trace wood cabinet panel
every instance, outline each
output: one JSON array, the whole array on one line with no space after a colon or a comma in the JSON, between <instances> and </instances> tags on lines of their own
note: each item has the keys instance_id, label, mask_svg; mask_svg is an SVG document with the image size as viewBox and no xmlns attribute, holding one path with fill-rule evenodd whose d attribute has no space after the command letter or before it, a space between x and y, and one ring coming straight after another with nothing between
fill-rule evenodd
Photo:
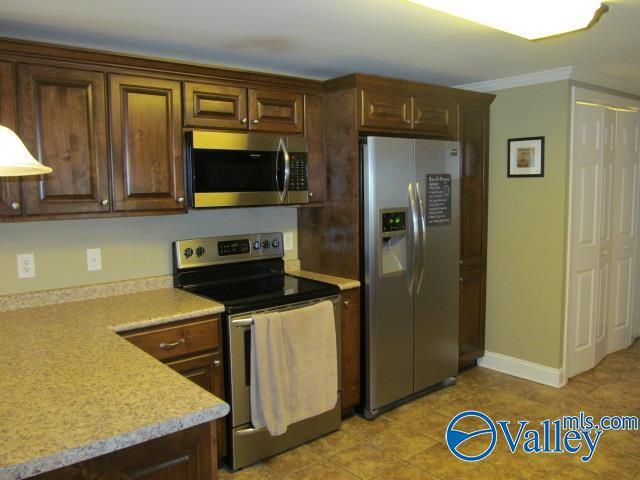
<instances>
[{"instance_id":1,"label":"wood cabinet panel","mask_svg":"<svg viewBox=\"0 0 640 480\"><path fill-rule=\"evenodd\" d=\"M224 367L221 352L217 351L197 356L168 362L167 365L183 375L186 378L220 398L225 398L224 383ZM226 438L226 423L224 418L215 421L217 444L217 456L219 460L227 454Z\"/></svg>"},{"instance_id":2,"label":"wood cabinet panel","mask_svg":"<svg viewBox=\"0 0 640 480\"><path fill-rule=\"evenodd\" d=\"M15 94L14 87L14 71L13 64L9 62L0 62L0 124L16 132L16 126ZM8 177L0 178L0 216L11 216L20 215L22 211L20 192L20 178Z\"/></svg>"},{"instance_id":3,"label":"wood cabinet panel","mask_svg":"<svg viewBox=\"0 0 640 480\"><path fill-rule=\"evenodd\" d=\"M431 136L441 136L447 138L453 138L455 134L456 120L456 103L454 99L431 97L413 97L413 127L414 131L427 134Z\"/></svg>"},{"instance_id":4,"label":"wood cabinet panel","mask_svg":"<svg viewBox=\"0 0 640 480\"><path fill-rule=\"evenodd\" d=\"M412 130L412 97L409 95L404 95L383 90L374 90L362 89L360 93L360 128L371 128L379 130Z\"/></svg>"},{"instance_id":5,"label":"wood cabinet panel","mask_svg":"<svg viewBox=\"0 0 640 480\"><path fill-rule=\"evenodd\" d=\"M459 328L459 370L475 364L476 360L484 354L485 325L485 305L486 277L485 270L480 268L461 272L460 281L460 305Z\"/></svg>"},{"instance_id":6,"label":"wood cabinet panel","mask_svg":"<svg viewBox=\"0 0 640 480\"><path fill-rule=\"evenodd\" d=\"M305 95L305 133L308 143L308 155L307 160L308 170L310 203L317 203L325 201L326 179L324 151L323 100L321 96L315 95Z\"/></svg>"},{"instance_id":7,"label":"wood cabinet panel","mask_svg":"<svg viewBox=\"0 0 640 480\"><path fill-rule=\"evenodd\" d=\"M201 425L82 462L32 477L35 480L130 480L134 479L145 480L217 480L217 466L214 461L215 436L209 422Z\"/></svg>"},{"instance_id":8,"label":"wood cabinet panel","mask_svg":"<svg viewBox=\"0 0 640 480\"><path fill-rule=\"evenodd\" d=\"M485 106L461 105L460 110L460 135L462 155L461 182L461 251L460 258L461 268L472 268L484 265L486 258L487 196L488 162L488 124L489 108Z\"/></svg>"},{"instance_id":9,"label":"wood cabinet panel","mask_svg":"<svg viewBox=\"0 0 640 480\"><path fill-rule=\"evenodd\" d=\"M288 92L256 89L249 89L248 96L249 122L249 128L253 131L258 131L282 133L303 133L303 95Z\"/></svg>"},{"instance_id":10,"label":"wood cabinet panel","mask_svg":"<svg viewBox=\"0 0 640 480\"><path fill-rule=\"evenodd\" d=\"M25 177L23 181L25 212L30 215L84 213L109 211L109 176L107 150L105 87L104 74L100 72L35 65L22 65L17 66L17 86L21 137L32 154L37 160L53 169L53 173L41 176Z\"/></svg>"},{"instance_id":11,"label":"wood cabinet panel","mask_svg":"<svg viewBox=\"0 0 640 480\"><path fill-rule=\"evenodd\" d=\"M119 211L140 210L177 210L185 208L184 195L184 176L182 134L180 81L124 75L111 75L109 80L111 99L110 105L112 141L113 182L115 209Z\"/></svg>"},{"instance_id":12,"label":"wood cabinet panel","mask_svg":"<svg viewBox=\"0 0 640 480\"><path fill-rule=\"evenodd\" d=\"M247 108L247 88L188 82L184 82L184 112L185 126L192 127L201 127L244 131L248 129Z\"/></svg>"},{"instance_id":13,"label":"wood cabinet panel","mask_svg":"<svg viewBox=\"0 0 640 480\"><path fill-rule=\"evenodd\" d=\"M341 293L342 306L341 325L341 343L342 365L341 369L342 379L342 410L343 414L350 413L356 405L360 404L361 366L361 359L360 344L361 340L360 295L360 289L353 289Z\"/></svg>"},{"instance_id":14,"label":"wood cabinet panel","mask_svg":"<svg viewBox=\"0 0 640 480\"><path fill-rule=\"evenodd\" d=\"M172 324L162 327L157 327L123 335L127 340L159 360L164 360L201 352L219 347L219 321L217 317L207 319L178 324Z\"/></svg>"}]
</instances>

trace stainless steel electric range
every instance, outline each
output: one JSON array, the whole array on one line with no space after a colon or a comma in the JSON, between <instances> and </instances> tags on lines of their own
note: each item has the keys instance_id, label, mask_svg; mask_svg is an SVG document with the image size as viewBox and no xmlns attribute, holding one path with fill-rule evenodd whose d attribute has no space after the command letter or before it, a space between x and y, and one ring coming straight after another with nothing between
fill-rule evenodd
<instances>
[{"instance_id":1,"label":"stainless steel electric range","mask_svg":"<svg viewBox=\"0 0 640 480\"><path fill-rule=\"evenodd\" d=\"M266 429L253 429L250 417L250 381L251 319L253 314L273 310L290 310L326 300L333 301L336 323L336 335L340 352L340 319L339 288L334 285L286 274L284 270L284 254L282 233L263 233L234 236L214 237L178 241L173 243L174 286L216 301L225 306L222 320L225 356L225 379L227 399L232 411L227 418L228 444L231 448L226 463L234 470L241 468L336 430L340 427L341 413L340 399L332 410L318 416L290 425L286 433L280 436L270 436ZM336 368L340 372L339 353Z\"/></svg>"}]
</instances>

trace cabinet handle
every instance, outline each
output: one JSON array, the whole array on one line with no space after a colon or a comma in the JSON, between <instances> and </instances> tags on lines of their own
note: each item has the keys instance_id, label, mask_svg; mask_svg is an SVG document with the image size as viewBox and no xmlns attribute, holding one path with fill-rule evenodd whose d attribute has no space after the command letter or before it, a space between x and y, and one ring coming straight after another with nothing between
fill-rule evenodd
<instances>
[{"instance_id":1,"label":"cabinet handle","mask_svg":"<svg viewBox=\"0 0 640 480\"><path fill-rule=\"evenodd\" d=\"M219 360L214 360L213 365L216 367L220 367L221 363L221 361Z\"/></svg>"},{"instance_id":2,"label":"cabinet handle","mask_svg":"<svg viewBox=\"0 0 640 480\"><path fill-rule=\"evenodd\" d=\"M253 121L252 119L252 124L258 124L259 122L259 120L258 119L254 119Z\"/></svg>"},{"instance_id":3,"label":"cabinet handle","mask_svg":"<svg viewBox=\"0 0 640 480\"><path fill-rule=\"evenodd\" d=\"M173 349L186 342L185 338L182 338L176 342L172 343L167 343L163 342L159 344L159 347L164 350Z\"/></svg>"},{"instance_id":4,"label":"cabinet handle","mask_svg":"<svg viewBox=\"0 0 640 480\"><path fill-rule=\"evenodd\" d=\"M343 303L345 307L348 307L350 305L350 301L348 300L344 300Z\"/></svg>"},{"instance_id":5,"label":"cabinet handle","mask_svg":"<svg viewBox=\"0 0 640 480\"><path fill-rule=\"evenodd\" d=\"M107 206L109 205L109 201L108 199L104 199L100 201L100 204L103 206Z\"/></svg>"},{"instance_id":6,"label":"cabinet handle","mask_svg":"<svg viewBox=\"0 0 640 480\"><path fill-rule=\"evenodd\" d=\"M20 204L17 202L12 202L10 205L11 209L15 210L19 210L20 208Z\"/></svg>"},{"instance_id":7,"label":"cabinet handle","mask_svg":"<svg viewBox=\"0 0 640 480\"><path fill-rule=\"evenodd\" d=\"M184 197L180 197L177 199L177 203L181 204L184 203Z\"/></svg>"},{"instance_id":8,"label":"cabinet handle","mask_svg":"<svg viewBox=\"0 0 640 480\"><path fill-rule=\"evenodd\" d=\"M243 124L243 125L247 123L247 118L243 118L242 120L241 118L241 124Z\"/></svg>"}]
</instances>

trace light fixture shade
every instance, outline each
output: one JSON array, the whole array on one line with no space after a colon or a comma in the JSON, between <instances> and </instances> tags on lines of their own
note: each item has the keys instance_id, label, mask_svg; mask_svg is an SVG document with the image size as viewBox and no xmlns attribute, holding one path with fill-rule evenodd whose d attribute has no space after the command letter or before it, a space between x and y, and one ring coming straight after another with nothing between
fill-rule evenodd
<instances>
[{"instance_id":1,"label":"light fixture shade","mask_svg":"<svg viewBox=\"0 0 640 480\"><path fill-rule=\"evenodd\" d=\"M16 176L37 175L51 173L53 170L49 167L45 166L40 163L33 157L19 138L13 131L6 127L0 125L0 177Z\"/></svg>"},{"instance_id":2,"label":"light fixture shade","mask_svg":"<svg viewBox=\"0 0 640 480\"><path fill-rule=\"evenodd\" d=\"M531 40L557 35L587 28L595 22L609 8L598 0L445 0L407 0L427 7Z\"/></svg>"}]
</instances>

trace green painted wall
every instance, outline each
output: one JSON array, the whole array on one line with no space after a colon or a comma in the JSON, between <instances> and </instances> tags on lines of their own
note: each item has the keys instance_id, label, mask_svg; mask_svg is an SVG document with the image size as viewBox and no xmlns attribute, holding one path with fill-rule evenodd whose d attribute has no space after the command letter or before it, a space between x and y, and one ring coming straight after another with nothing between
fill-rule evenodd
<instances>
[{"instance_id":1,"label":"green painted wall","mask_svg":"<svg viewBox=\"0 0 640 480\"><path fill-rule=\"evenodd\" d=\"M486 323L486 350L555 368L561 368L563 345L563 304L568 186L570 110L570 86L568 80L496 91L497 96L491 108L489 201ZM545 178L507 178L507 138L545 136Z\"/></svg>"},{"instance_id":2,"label":"green painted wall","mask_svg":"<svg viewBox=\"0 0 640 480\"><path fill-rule=\"evenodd\" d=\"M285 252L286 258L297 259L297 208L272 207L265 208L224 209L193 211L186 215L178 215L101 219L14 223L0 224L0 295L106 282L168 274L172 273L171 242L179 239L258 232L294 231L294 249ZM17 279L17 253L35 253L36 278ZM89 248L102 248L103 270L95 272L87 272L85 250Z\"/></svg>"}]
</instances>

